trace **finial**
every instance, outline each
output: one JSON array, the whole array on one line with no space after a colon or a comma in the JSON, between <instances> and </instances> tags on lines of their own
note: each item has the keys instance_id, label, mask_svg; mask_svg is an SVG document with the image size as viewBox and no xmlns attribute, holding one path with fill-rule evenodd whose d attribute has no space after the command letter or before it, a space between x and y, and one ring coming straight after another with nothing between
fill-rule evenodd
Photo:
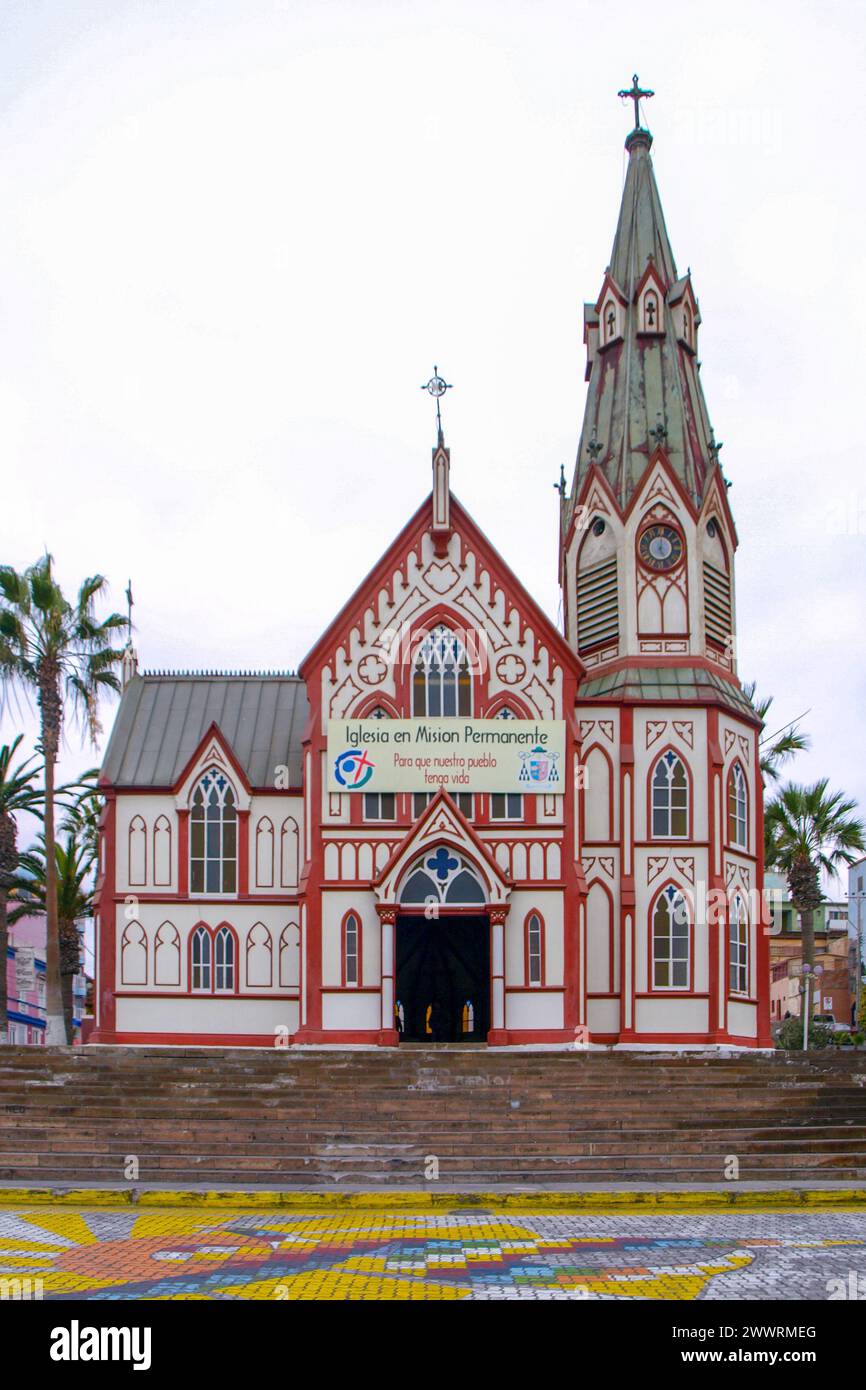
<instances>
[{"instance_id":1,"label":"finial","mask_svg":"<svg viewBox=\"0 0 866 1390\"><path fill-rule=\"evenodd\" d=\"M440 405L441 398L448 389L452 389L451 384L444 381L438 372L438 367L434 364L433 374L429 380L422 385L421 389L425 389L436 401L437 411L436 415L437 425L437 443L439 448L444 445L444 437L442 425Z\"/></svg>"},{"instance_id":2,"label":"finial","mask_svg":"<svg viewBox=\"0 0 866 1390\"><path fill-rule=\"evenodd\" d=\"M591 457L591 461L595 463L598 455L602 452L604 446L602 442L598 441L596 427L593 426L591 437L587 445L587 451Z\"/></svg>"},{"instance_id":3,"label":"finial","mask_svg":"<svg viewBox=\"0 0 866 1390\"><path fill-rule=\"evenodd\" d=\"M634 104L634 128L627 138L625 147L629 148L630 144L635 136L639 135L651 143L651 137L648 131L641 127L639 105L641 99L650 99L655 95L653 90L640 88L638 75L634 73L632 88L620 90L618 96L622 99L631 99Z\"/></svg>"},{"instance_id":4,"label":"finial","mask_svg":"<svg viewBox=\"0 0 866 1390\"><path fill-rule=\"evenodd\" d=\"M662 411L657 411L657 423L649 432L650 437L654 440L656 447L660 447L666 439L668 432L662 416Z\"/></svg>"},{"instance_id":5,"label":"finial","mask_svg":"<svg viewBox=\"0 0 866 1390\"><path fill-rule=\"evenodd\" d=\"M561 500L565 500L566 488L566 484L564 464L561 463L560 468L560 476L558 482L554 483L554 488L558 491Z\"/></svg>"},{"instance_id":6,"label":"finial","mask_svg":"<svg viewBox=\"0 0 866 1390\"><path fill-rule=\"evenodd\" d=\"M127 626L128 630L127 641L121 657L121 688L125 689L129 681L138 673L138 658L132 640L132 611L134 603L130 578L125 593L127 604Z\"/></svg>"}]
</instances>

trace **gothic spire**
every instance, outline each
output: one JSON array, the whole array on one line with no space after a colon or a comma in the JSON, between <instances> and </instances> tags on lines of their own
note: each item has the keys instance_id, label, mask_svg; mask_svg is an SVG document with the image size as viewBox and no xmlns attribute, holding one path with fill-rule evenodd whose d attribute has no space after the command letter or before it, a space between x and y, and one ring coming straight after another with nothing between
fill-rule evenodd
<instances>
[{"instance_id":1,"label":"gothic spire","mask_svg":"<svg viewBox=\"0 0 866 1390\"><path fill-rule=\"evenodd\" d=\"M652 135L639 124L638 99L652 94L640 90L635 79L633 90L621 94L635 99L636 125L627 137L628 165L611 257L597 301L583 306L589 387L571 497L576 502L588 470L594 462L601 468L621 509L625 510L654 450L660 448L696 506L700 506L710 473L719 466L711 448L712 432L700 382L697 352L700 315L690 276L678 277L650 155ZM602 451L592 447L597 439L605 442Z\"/></svg>"}]
</instances>

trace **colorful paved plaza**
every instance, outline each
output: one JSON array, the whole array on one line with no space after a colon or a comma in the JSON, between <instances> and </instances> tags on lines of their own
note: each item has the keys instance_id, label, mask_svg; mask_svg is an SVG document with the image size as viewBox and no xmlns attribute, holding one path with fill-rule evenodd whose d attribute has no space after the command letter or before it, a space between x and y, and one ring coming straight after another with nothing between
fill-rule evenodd
<instances>
[{"instance_id":1,"label":"colorful paved plaza","mask_svg":"<svg viewBox=\"0 0 866 1390\"><path fill-rule=\"evenodd\" d=\"M866 1215L862 1212L617 1215L469 1212L429 1213L340 1211L310 1215L205 1209L93 1210L44 1207L0 1210L0 1298L28 1292L47 1299L103 1300L572 1299L828 1299L835 1288L866 1290Z\"/></svg>"}]
</instances>

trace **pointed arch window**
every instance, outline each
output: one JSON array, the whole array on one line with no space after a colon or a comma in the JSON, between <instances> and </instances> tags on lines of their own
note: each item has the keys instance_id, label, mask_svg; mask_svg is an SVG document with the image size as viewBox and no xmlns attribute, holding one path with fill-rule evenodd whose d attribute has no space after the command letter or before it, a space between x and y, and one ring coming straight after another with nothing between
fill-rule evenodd
<instances>
[{"instance_id":1,"label":"pointed arch window","mask_svg":"<svg viewBox=\"0 0 866 1390\"><path fill-rule=\"evenodd\" d=\"M212 945L210 933L205 926L201 925L194 930L192 938L191 956L192 974L191 987L194 992L210 992L212 977Z\"/></svg>"},{"instance_id":2,"label":"pointed arch window","mask_svg":"<svg viewBox=\"0 0 866 1390\"><path fill-rule=\"evenodd\" d=\"M534 911L528 914L525 924L525 967L526 983L531 986L542 986L544 982L544 925L540 914Z\"/></svg>"},{"instance_id":3,"label":"pointed arch window","mask_svg":"<svg viewBox=\"0 0 866 1390\"><path fill-rule=\"evenodd\" d=\"M748 995L749 989L749 927L744 903L741 897L737 894L732 905L729 926L729 986L731 994Z\"/></svg>"},{"instance_id":4,"label":"pointed arch window","mask_svg":"<svg viewBox=\"0 0 866 1390\"><path fill-rule=\"evenodd\" d=\"M671 749L658 759L652 774L651 787L651 829L653 838L666 839L687 838L689 829L689 783L688 774L682 761Z\"/></svg>"},{"instance_id":5,"label":"pointed arch window","mask_svg":"<svg viewBox=\"0 0 866 1390\"><path fill-rule=\"evenodd\" d=\"M222 769L214 766L205 773L193 792L190 815L190 886L193 893L223 894L237 892L237 814L235 793Z\"/></svg>"},{"instance_id":6,"label":"pointed arch window","mask_svg":"<svg viewBox=\"0 0 866 1390\"><path fill-rule=\"evenodd\" d=\"M215 976L214 987L216 992L233 992L235 987L236 965L235 936L228 926L222 925L216 933L214 943Z\"/></svg>"},{"instance_id":7,"label":"pointed arch window","mask_svg":"<svg viewBox=\"0 0 866 1390\"><path fill-rule=\"evenodd\" d=\"M669 885L659 894L655 904L652 917L652 939L653 987L660 989L687 989L690 981L690 966L691 932L688 909L684 896L673 885Z\"/></svg>"},{"instance_id":8,"label":"pointed arch window","mask_svg":"<svg viewBox=\"0 0 866 1390\"><path fill-rule=\"evenodd\" d=\"M737 761L733 765L728 776L728 837L731 844L739 848L748 849L748 792L746 778L741 764Z\"/></svg>"},{"instance_id":9,"label":"pointed arch window","mask_svg":"<svg viewBox=\"0 0 866 1390\"><path fill-rule=\"evenodd\" d=\"M359 916L353 911L349 911L343 919L343 984L347 986L359 986L361 979L361 928Z\"/></svg>"},{"instance_id":10,"label":"pointed arch window","mask_svg":"<svg viewBox=\"0 0 866 1390\"><path fill-rule=\"evenodd\" d=\"M472 680L468 656L464 645L452 630L441 623L426 634L416 653L413 675L412 709L414 717L443 717L472 716Z\"/></svg>"}]
</instances>

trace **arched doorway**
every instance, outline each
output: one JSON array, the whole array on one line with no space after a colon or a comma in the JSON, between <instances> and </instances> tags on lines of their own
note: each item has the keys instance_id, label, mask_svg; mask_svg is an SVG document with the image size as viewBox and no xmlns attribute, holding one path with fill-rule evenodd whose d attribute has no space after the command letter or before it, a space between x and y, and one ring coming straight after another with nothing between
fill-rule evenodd
<instances>
[{"instance_id":1,"label":"arched doorway","mask_svg":"<svg viewBox=\"0 0 866 1390\"><path fill-rule=\"evenodd\" d=\"M398 898L395 949L395 1018L401 1041L420 1043L450 1042L485 1043L490 1025L490 932L486 890L473 865L458 851L442 844L422 854L405 872Z\"/></svg>"}]
</instances>

